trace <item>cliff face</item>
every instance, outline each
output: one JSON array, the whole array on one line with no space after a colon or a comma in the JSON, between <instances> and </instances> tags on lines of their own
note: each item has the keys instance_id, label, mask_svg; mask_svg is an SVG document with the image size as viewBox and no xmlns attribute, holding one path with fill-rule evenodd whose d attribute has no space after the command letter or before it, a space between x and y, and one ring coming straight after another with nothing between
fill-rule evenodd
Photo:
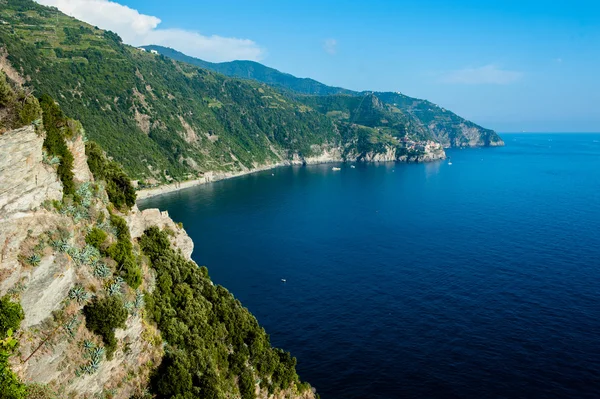
<instances>
[{"instance_id":1,"label":"cliff face","mask_svg":"<svg viewBox=\"0 0 600 399\"><path fill-rule=\"evenodd\" d=\"M36 133L32 125L0 135L0 208L0 296L7 294L18 297L25 315L19 334L19 354L12 359L13 368L24 381L48 384L56 391L67 395L70 391L77 397L99 394L118 385L123 386L115 397L125 398L144 383L149 370L141 370L146 361L159 360L161 348L153 346L139 337L157 333L137 315L132 315L127 321L127 328L116 332L120 341L129 343L127 351L118 350L112 361L102 361L96 373L77 376L79 370L86 361L81 345L84 340L98 341L84 326L79 311L82 305L69 299L69 295L77 285L93 291L102 289L102 282L93 276L92 271L76 259L77 251L70 248L81 248L88 227L84 221L76 221L69 215L58 212L49 205L50 201L61 201L62 187L54 167L43 162L44 157L42 149L43 137ZM91 178L86 162L82 136L67 144L73 151L75 162L74 175L83 184ZM48 234L59 230L66 232L65 246L69 247L66 251L56 250L48 243ZM98 212L107 212L105 207L99 199L93 207ZM130 371L137 375L123 384L122 380Z\"/></svg>"},{"instance_id":2,"label":"cliff face","mask_svg":"<svg viewBox=\"0 0 600 399\"><path fill-rule=\"evenodd\" d=\"M17 351L10 359L11 368L23 382L43 384L59 397L91 398L96 397L129 398L135 395L141 398L148 386L150 375L161 362L164 355L163 340L156 326L145 314L144 293L151 294L155 286L155 273L141 257L142 283L138 290L131 289L118 277L116 264L93 250L86 242L86 237L93 228L109 231L108 243L114 243L117 237L113 235L114 225L108 222L110 205L102 182L93 182L85 154L83 137L79 136L66 142L74 157L74 175L82 202L78 205L63 197L63 190L54 165L45 157L42 149L43 133L38 134L33 126L0 134L0 226L0 297L7 294L22 305L25 316L15 337L18 341ZM82 309L94 296L116 295L122 298L128 313L124 327L115 330L117 347L111 360L104 354L102 339L88 329ZM139 251L137 241L149 227L156 226L168 233L170 244L189 262L194 244L181 225L175 224L166 213L153 208L141 211L134 207L123 215L135 249ZM315 398L310 390L285 389L269 394L265 388L256 385L256 396L260 398Z\"/></svg>"}]
</instances>

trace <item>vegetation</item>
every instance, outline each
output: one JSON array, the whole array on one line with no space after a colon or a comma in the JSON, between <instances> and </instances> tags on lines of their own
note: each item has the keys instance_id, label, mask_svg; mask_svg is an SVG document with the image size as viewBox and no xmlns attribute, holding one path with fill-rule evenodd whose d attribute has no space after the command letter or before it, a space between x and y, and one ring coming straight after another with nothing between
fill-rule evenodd
<instances>
[{"instance_id":1,"label":"vegetation","mask_svg":"<svg viewBox=\"0 0 600 399\"><path fill-rule=\"evenodd\" d=\"M95 142L86 142L86 153L88 160L88 165L96 180L104 180L106 183L106 191L111 202L117 209L129 209L135 204L136 198L136 193L128 176L117 162L107 159L102 150Z\"/></svg>"},{"instance_id":2,"label":"vegetation","mask_svg":"<svg viewBox=\"0 0 600 399\"><path fill-rule=\"evenodd\" d=\"M200 268L171 248L166 232L153 227L146 231L140 242L140 246L149 259L156 273L156 289L146 297L147 310L150 317L155 320L167 343L166 354L152 381L152 389L158 398L220 398L235 396L254 398L255 381L260 380L260 386L271 393L287 388L298 389L301 385L295 370L296 360L288 353L271 347L268 336L248 310L224 288L212 284L204 267Z\"/></svg>"},{"instance_id":3,"label":"vegetation","mask_svg":"<svg viewBox=\"0 0 600 399\"><path fill-rule=\"evenodd\" d=\"M133 252L133 247L128 227L124 219L116 215L111 215L110 221L117 231L117 242L111 245L105 252L118 263L118 272L123 279L131 288L136 289L141 285L142 279L141 269L138 265L137 260Z\"/></svg>"},{"instance_id":4,"label":"vegetation","mask_svg":"<svg viewBox=\"0 0 600 399\"><path fill-rule=\"evenodd\" d=\"M125 321L127 320L128 314L124 306L122 299L118 296L110 296L103 298L95 297L92 301L83 308L86 321L86 326L89 330L102 337L105 346L107 359L111 359L116 349L117 343L115 332L115 328L125 328Z\"/></svg>"},{"instance_id":5,"label":"vegetation","mask_svg":"<svg viewBox=\"0 0 600 399\"><path fill-rule=\"evenodd\" d=\"M281 72L277 70L253 61L238 60L229 62L215 63L204 61L200 59L188 56L176 50L166 47L154 45L142 46L149 51L154 50L158 51L160 54L181 62L183 62L220 73L229 76L258 81L269 85L303 94L314 95L351 94L358 94L350 90L337 87L331 87L309 78L298 78L290 74Z\"/></svg>"},{"instance_id":6,"label":"vegetation","mask_svg":"<svg viewBox=\"0 0 600 399\"><path fill-rule=\"evenodd\" d=\"M5 296L0 299L0 393L0 399L22 399L26 398L27 392L26 386L20 382L16 375L12 372L7 361L16 347L17 341L12 336L13 332L19 328L20 324L24 317L23 311L19 303L12 302L8 296Z\"/></svg>"},{"instance_id":7,"label":"vegetation","mask_svg":"<svg viewBox=\"0 0 600 399\"><path fill-rule=\"evenodd\" d=\"M63 196L75 195L75 184L73 180L74 175L72 170L74 160L73 156L67 146L65 139L68 130L67 119L60 108L50 96L45 94L40 99L40 103L43 113L43 120L46 137L43 145L45 150L52 156L57 156L60 160L57 173L63 185Z\"/></svg>"},{"instance_id":8,"label":"vegetation","mask_svg":"<svg viewBox=\"0 0 600 399\"><path fill-rule=\"evenodd\" d=\"M20 304L16 302L12 302L8 296L5 296L0 299L0 339L4 339L8 336L10 332L15 331L19 328L20 323L24 318L24 314Z\"/></svg>"},{"instance_id":9,"label":"vegetation","mask_svg":"<svg viewBox=\"0 0 600 399\"><path fill-rule=\"evenodd\" d=\"M37 99L32 94L30 90L23 89L11 83L7 78L4 72L0 71L0 134L6 130L15 129L32 123L41 118L41 109Z\"/></svg>"},{"instance_id":10,"label":"vegetation","mask_svg":"<svg viewBox=\"0 0 600 399\"><path fill-rule=\"evenodd\" d=\"M120 163L130 177L157 182L200 176L207 171L237 170L243 166L250 168L257 164L280 161L272 149L312 155L311 145L334 141L339 138L331 121L322 115L262 84L234 79L187 64L177 63L166 57L156 56L122 44L117 35L103 31L29 0L7 0L0 9L0 18L7 24L0 24L0 41L6 49L10 63L25 76L36 77L29 82L37 91L50 94L67 114L81 121L86 127L86 135L101 146L109 157Z\"/></svg>"},{"instance_id":11,"label":"vegetation","mask_svg":"<svg viewBox=\"0 0 600 399\"><path fill-rule=\"evenodd\" d=\"M93 227L90 231L86 236L85 240L87 244L91 245L99 250L103 250L102 245L106 240L108 236L106 232L101 229L97 227Z\"/></svg>"},{"instance_id":12,"label":"vegetation","mask_svg":"<svg viewBox=\"0 0 600 399\"><path fill-rule=\"evenodd\" d=\"M331 117L341 125L343 143L353 143L354 135L345 136L343 130L348 128L338 116L345 115L347 120L364 127L389 127L390 119L400 121L400 133L409 134L414 140L432 139L447 145L458 146L465 145L468 141L462 131L461 125L479 130L482 144L487 145L501 140L493 130L483 128L463 118L428 101L414 98L395 92L359 92L325 85L312 79L299 78L252 61L237 61L218 63L210 63L184 54L166 47L152 45L143 47L154 50L175 60L191 64L229 76L254 80L276 87L285 92L289 92L289 96ZM372 101L373 96L385 106L372 108L377 103ZM350 148L361 153L365 150ZM363 118L370 114L372 118ZM371 149L377 151L376 147Z\"/></svg>"}]
</instances>

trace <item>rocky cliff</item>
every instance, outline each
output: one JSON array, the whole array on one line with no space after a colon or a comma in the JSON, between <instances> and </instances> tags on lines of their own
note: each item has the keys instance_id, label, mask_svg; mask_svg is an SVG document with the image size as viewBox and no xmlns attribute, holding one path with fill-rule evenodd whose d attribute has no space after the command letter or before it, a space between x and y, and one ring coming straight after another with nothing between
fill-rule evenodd
<instances>
[{"instance_id":1,"label":"rocky cliff","mask_svg":"<svg viewBox=\"0 0 600 399\"><path fill-rule=\"evenodd\" d=\"M19 345L10 360L11 369L30 387L39 387L60 397L87 398L105 397L118 398L145 397L151 374L162 361L165 344L154 322L145 315L144 295L152 293L155 285L155 274L146 259L139 258L142 274L142 283L138 289L132 289L119 277L117 264L89 244L87 238L93 229L106 231L106 245L120 240L112 214L121 215L125 220L135 251L139 251L137 241L149 227L156 226L168 233L170 244L189 262L194 244L181 225L175 224L166 213L155 209L140 211L136 208L121 214L111 206L102 182L94 182L88 166L82 136L73 137L66 143L72 152L79 204L63 196L62 184L57 176L55 162L48 160L42 148L45 134L30 126L0 134L0 284L0 297L7 295L22 306L24 319L15 335ZM115 331L116 350L110 359L106 353L102 339L90 330L82 310L93 298L117 295L122 300L127 310L126 323ZM270 393L256 385L256 396L263 398L275 397L314 398L311 390L288 389Z\"/></svg>"}]
</instances>

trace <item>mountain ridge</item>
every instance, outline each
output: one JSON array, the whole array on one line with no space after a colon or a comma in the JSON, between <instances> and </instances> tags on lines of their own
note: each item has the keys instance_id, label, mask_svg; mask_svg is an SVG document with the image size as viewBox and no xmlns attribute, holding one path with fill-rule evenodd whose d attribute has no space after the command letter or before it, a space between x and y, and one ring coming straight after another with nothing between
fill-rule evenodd
<instances>
[{"instance_id":1,"label":"mountain ridge","mask_svg":"<svg viewBox=\"0 0 600 399\"><path fill-rule=\"evenodd\" d=\"M492 146L503 145L502 141L494 131L482 127L426 100L410 97L398 92L356 91L327 85L310 78L300 78L253 61L244 61L240 60L227 62L213 63L189 56L171 48L154 45L146 45L139 47L149 51L156 51L160 54L171 58L175 60L199 66L229 76L261 82L282 90L292 92L291 97L309 105L314 105L315 101L306 96L326 97L331 96L343 97L348 96L365 98L375 96L381 101L397 109L391 113L403 111L411 115L412 125L421 125L424 130L431 130L433 134L429 138L436 140L446 147L477 146ZM321 109L324 114L341 110L335 107ZM370 123L365 125L372 128L383 127L383 125ZM453 129L458 129L465 139L460 138L460 134L452 134ZM476 140L475 134L483 135L482 140ZM388 113L381 118L394 117ZM372 103L380 108L380 104Z\"/></svg>"},{"instance_id":2,"label":"mountain ridge","mask_svg":"<svg viewBox=\"0 0 600 399\"><path fill-rule=\"evenodd\" d=\"M83 123L90 138L98 143L110 156L123 165L130 177L141 181L141 186L204 178L210 174L239 173L297 160L301 162L334 153L339 154L339 160L360 161L378 160L401 161L440 159L424 152L430 140L444 146L467 146L500 144L502 140L494 133L452 114L433 112L429 121L422 121L417 111L429 103L407 97L394 100L410 105L400 107L380 101L381 94L373 101L373 93L349 94L311 80L302 81L335 92L323 96L305 95L251 80L231 77L123 44L121 38L113 32L102 30L68 16L53 8L44 7L30 0L6 0L1 12L0 41L2 45L2 68L18 71L24 84L39 93L49 93L67 114ZM356 97L371 98L352 109Z\"/></svg>"}]
</instances>

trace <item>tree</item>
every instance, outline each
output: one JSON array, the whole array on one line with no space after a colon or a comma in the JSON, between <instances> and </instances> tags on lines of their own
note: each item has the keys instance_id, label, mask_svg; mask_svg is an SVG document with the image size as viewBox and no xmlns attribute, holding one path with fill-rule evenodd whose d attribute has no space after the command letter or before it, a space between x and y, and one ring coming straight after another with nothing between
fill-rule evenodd
<instances>
[{"instance_id":1,"label":"tree","mask_svg":"<svg viewBox=\"0 0 600 399\"><path fill-rule=\"evenodd\" d=\"M8 335L9 331L14 331L18 329L21 322L24 318L24 313L20 304L18 303L12 302L8 296L5 296L0 299L0 339L5 339Z\"/></svg>"},{"instance_id":2,"label":"tree","mask_svg":"<svg viewBox=\"0 0 600 399\"><path fill-rule=\"evenodd\" d=\"M88 304L84 307L83 311L86 318L86 327L91 331L101 336L106 346L107 359L111 359L117 344L115 333L115 328L126 328L125 321L127 320L128 314L121 299L116 296L102 298L96 297Z\"/></svg>"}]
</instances>

